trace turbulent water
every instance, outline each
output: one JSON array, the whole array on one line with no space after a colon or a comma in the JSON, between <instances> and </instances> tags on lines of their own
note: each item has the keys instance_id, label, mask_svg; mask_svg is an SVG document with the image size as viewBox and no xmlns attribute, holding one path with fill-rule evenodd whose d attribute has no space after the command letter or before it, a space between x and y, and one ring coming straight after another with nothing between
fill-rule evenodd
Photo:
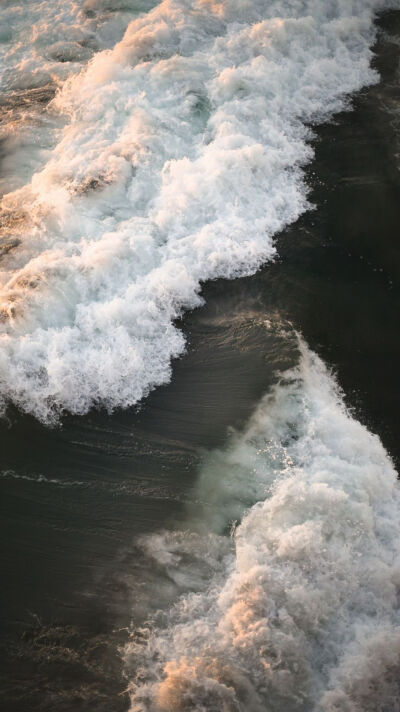
<instances>
[{"instance_id":1,"label":"turbulent water","mask_svg":"<svg viewBox=\"0 0 400 712\"><path fill-rule=\"evenodd\" d=\"M216 453L201 471L197 495L206 505L196 533L180 532L153 535L142 542L147 552L171 577L201 590L182 596L167 615L159 629L144 631L126 647L127 661L137 683L132 685L132 710L250 710L280 710L369 711L398 709L398 675L400 660L400 615L398 593L400 581L400 496L394 469L380 442L347 413L334 381L320 360L301 343L299 365L286 373L260 404L244 434L237 437L226 451ZM240 525L232 531L233 543L220 533L225 526L242 518Z\"/></svg>"},{"instance_id":2,"label":"turbulent water","mask_svg":"<svg viewBox=\"0 0 400 712\"><path fill-rule=\"evenodd\" d=\"M89 29L73 24L78 11L74 3L68 13L56 3L53 18L44 7L33 33L32 50L20 46L24 28L13 22L13 14L23 15L21 8L10 5L8 27L17 31L15 42L5 55L6 90L9 61L14 90L49 82L53 57L65 59L72 72L52 101L52 109L66 119L41 167L26 185L2 197L2 217L5 227L1 280L1 397L47 422L64 410L81 414L98 403L110 408L133 405L155 386L170 379L170 359L184 351L183 335L174 323L183 310L200 305L200 284L208 279L249 274L274 256L273 236L307 208L307 192L301 169L311 158L309 123L322 121L343 107L348 93L378 79L370 67L374 12L387 6L384 2L357 0L338 2L183 2L167 0L129 23L125 33L112 49L97 53L80 74L73 71ZM41 52L47 55L42 67Z\"/></svg>"},{"instance_id":3,"label":"turbulent water","mask_svg":"<svg viewBox=\"0 0 400 712\"><path fill-rule=\"evenodd\" d=\"M0 484L32 491L44 487L55 531L75 532L74 546L81 546L79 499L107 530L108 509L118 523L124 503L145 500L180 503L169 518L158 509L135 540L135 562L119 560L130 593L124 617L132 620L120 650L131 712L340 712L394 712L399 709L400 623L400 495L392 461L380 441L347 408L334 376L288 321L251 303L215 318L198 353L211 365L214 351L223 348L219 373L232 367L229 407L221 417L221 404L206 405L208 455L199 455L193 432L207 432L199 421L185 428L173 417L168 435L169 406L180 390L166 397L164 421L165 442L148 433L133 444L128 411L124 424L96 429L96 420L77 419L68 434L77 454L66 464L43 464L34 448L48 447L48 428L73 415L85 416L95 405L110 413L140 403L156 387L175 380L171 362L188 348L180 320L184 313L204 304L203 287L208 280L248 276L280 258L275 237L311 207L305 169L314 156L314 128L350 106L351 94L380 80L372 64L378 12L400 9L398 0L164 0L159 3L128 0L34 1L21 4L7 0L0 5L0 296L0 403L3 416L11 417L10 440L28 415L41 423L27 426L33 457L21 466L17 455L5 458ZM57 659L57 666L70 665L67 679L74 681L79 660L89 678L76 694L35 687L35 709L85 709L121 708L115 681L94 695L92 675L107 678L108 664L74 633L49 628L40 642L34 637L30 650L42 661ZM231 433L228 444L212 449L214 430L241 409L241 419L266 389L247 426ZM262 342L267 350L245 405L238 403L240 391L234 380L248 380ZM107 469L106 446L119 458L132 457L123 481ZM24 494L22 513L40 510L38 495ZM183 419L197 413L195 399L189 395ZM189 469L197 473L193 487L179 479ZM229 360L235 348L243 360L242 371ZM84 457L90 447L101 452L93 465ZM202 398L194 370L188 388ZM179 473L170 489L163 468ZM67 523L56 511L71 500ZM96 538L98 521L83 534ZM131 476L134 448L139 475ZM197 450L190 462L186 450Z\"/></svg>"}]
</instances>

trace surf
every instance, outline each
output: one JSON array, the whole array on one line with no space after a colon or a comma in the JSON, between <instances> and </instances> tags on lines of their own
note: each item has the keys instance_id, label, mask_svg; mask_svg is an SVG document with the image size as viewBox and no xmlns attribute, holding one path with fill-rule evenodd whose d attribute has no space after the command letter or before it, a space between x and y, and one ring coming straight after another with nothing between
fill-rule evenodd
<instances>
[{"instance_id":1,"label":"surf","mask_svg":"<svg viewBox=\"0 0 400 712\"><path fill-rule=\"evenodd\" d=\"M184 311L202 305L201 286L206 280L247 276L276 257L275 236L309 207L303 168L312 158L312 124L328 120L334 113L349 106L349 94L379 79L371 64L375 13L390 6L382 2L278 2L218 3L165 0L155 7L150 6L129 22L121 40L86 59L83 68L60 78L60 86L50 106L61 120L42 165L25 185L3 196L1 208L4 228L2 237L0 390L3 411L10 402L46 423L55 423L65 411L82 415L94 406L112 409L131 406L171 377L171 360L183 354L186 344L178 322Z\"/></svg>"},{"instance_id":2,"label":"surf","mask_svg":"<svg viewBox=\"0 0 400 712\"><path fill-rule=\"evenodd\" d=\"M154 594L156 601L164 581L175 582L177 595L166 610L150 614L147 622L134 629L124 652L133 712L199 709L252 712L289 710L314 712L395 710L398 705L398 668L400 661L400 614L398 593L400 580L399 517L400 503L396 471L380 440L357 421L345 407L342 394L331 372L300 338L298 365L281 374L276 384L261 401L244 432L236 434L226 448L212 452L200 471L195 493L204 507L188 510L184 526L141 538L141 547L157 576Z\"/></svg>"}]
</instances>

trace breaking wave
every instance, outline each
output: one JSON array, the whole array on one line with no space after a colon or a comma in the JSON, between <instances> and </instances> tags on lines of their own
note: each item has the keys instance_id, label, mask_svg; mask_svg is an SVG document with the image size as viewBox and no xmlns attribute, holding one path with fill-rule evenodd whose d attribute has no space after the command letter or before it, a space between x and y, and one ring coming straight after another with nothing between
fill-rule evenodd
<instances>
[{"instance_id":1,"label":"breaking wave","mask_svg":"<svg viewBox=\"0 0 400 712\"><path fill-rule=\"evenodd\" d=\"M347 105L349 93L378 80L371 66L375 13L390 6L381 0L271 0L163 0L160 4L87 0L82 6L52 3L47 25L40 24L31 55L13 37L3 36L8 64L18 76L19 89L46 83L48 73L60 88L49 106L63 121L26 185L4 195L1 206L0 390L4 408L9 401L47 423L56 420L64 410L80 414L97 404L111 409L136 403L152 388L170 379L171 359L185 351L184 337L175 322L184 311L201 305L200 286L205 280L249 275L275 256L274 236L309 207L302 167L313 158L311 123L324 121ZM12 2L2 12L17 12Z\"/></svg>"},{"instance_id":2,"label":"breaking wave","mask_svg":"<svg viewBox=\"0 0 400 712\"><path fill-rule=\"evenodd\" d=\"M153 616L152 623L137 628L125 650L126 670L130 681L131 712L159 712L191 710L213 712L393 712L399 709L400 624L399 588L400 580L400 501L396 472L379 439L353 418L346 409L336 382L318 357L300 341L300 365L282 374L278 383L261 402L244 434L237 434L227 449L213 453L201 472L197 493L205 505L196 522L192 511L187 512L190 531L168 531L143 538L141 545L157 574L147 600L157 599L163 579L175 583L182 593L166 612Z\"/></svg>"}]
</instances>

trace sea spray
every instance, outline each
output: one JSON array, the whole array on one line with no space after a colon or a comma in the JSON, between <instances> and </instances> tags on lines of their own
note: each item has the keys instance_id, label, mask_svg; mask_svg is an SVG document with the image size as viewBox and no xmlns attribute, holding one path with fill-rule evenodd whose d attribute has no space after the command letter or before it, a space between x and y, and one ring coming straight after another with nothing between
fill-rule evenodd
<instances>
[{"instance_id":1,"label":"sea spray","mask_svg":"<svg viewBox=\"0 0 400 712\"><path fill-rule=\"evenodd\" d=\"M215 452L205 464L198 480L197 495L204 505L198 518L188 509L187 530L159 533L143 538L141 545L157 573L157 581L172 580L184 593L165 611L153 616L152 621L134 632L125 652L127 675L130 679L131 712L194 710L237 712L340 712L387 712L398 709L398 669L400 662L400 613L398 592L400 581L400 500L396 472L379 439L353 418L346 409L335 380L317 356L301 342L299 365L285 373L261 402L244 433L236 435L227 449ZM232 516L241 521L229 537Z\"/></svg>"}]
</instances>

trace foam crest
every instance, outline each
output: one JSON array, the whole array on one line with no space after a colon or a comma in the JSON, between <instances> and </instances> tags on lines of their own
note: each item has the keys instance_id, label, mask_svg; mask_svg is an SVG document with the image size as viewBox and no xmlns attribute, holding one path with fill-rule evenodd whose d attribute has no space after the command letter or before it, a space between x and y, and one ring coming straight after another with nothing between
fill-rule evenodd
<instances>
[{"instance_id":1,"label":"foam crest","mask_svg":"<svg viewBox=\"0 0 400 712\"><path fill-rule=\"evenodd\" d=\"M198 486L198 498L211 505L202 509L196 532L179 539L177 532L148 538L145 549L168 578L193 591L180 596L169 611L133 637L126 649L127 672L131 679L131 712L179 710L274 711L354 712L396 709L398 694L398 668L400 661L400 614L398 593L400 580L400 501L396 474L381 442L347 412L334 380L318 357L301 344L300 365L286 373L260 404L245 433L237 435L227 449L214 454L201 473ZM232 537L220 533L233 516L242 518ZM193 569L200 573L198 582L193 580Z\"/></svg>"},{"instance_id":2,"label":"foam crest","mask_svg":"<svg viewBox=\"0 0 400 712\"><path fill-rule=\"evenodd\" d=\"M346 105L348 94L378 79L370 66L374 13L389 4L375 1L237 2L166 0L133 20L115 47L96 54L83 71L67 79L51 105L67 122L43 169L35 173L30 184L4 197L2 207L5 216L25 216L7 226L0 279L2 320L0 389L4 398L49 423L66 410L82 414L95 404L110 408L133 405L153 387L170 379L170 360L184 351L184 338L174 322L185 310L199 306L202 281L250 274L275 257L274 236L308 207L302 168L312 157L310 123L327 119ZM89 14L110 3L90 3L85 6Z\"/></svg>"}]
</instances>

